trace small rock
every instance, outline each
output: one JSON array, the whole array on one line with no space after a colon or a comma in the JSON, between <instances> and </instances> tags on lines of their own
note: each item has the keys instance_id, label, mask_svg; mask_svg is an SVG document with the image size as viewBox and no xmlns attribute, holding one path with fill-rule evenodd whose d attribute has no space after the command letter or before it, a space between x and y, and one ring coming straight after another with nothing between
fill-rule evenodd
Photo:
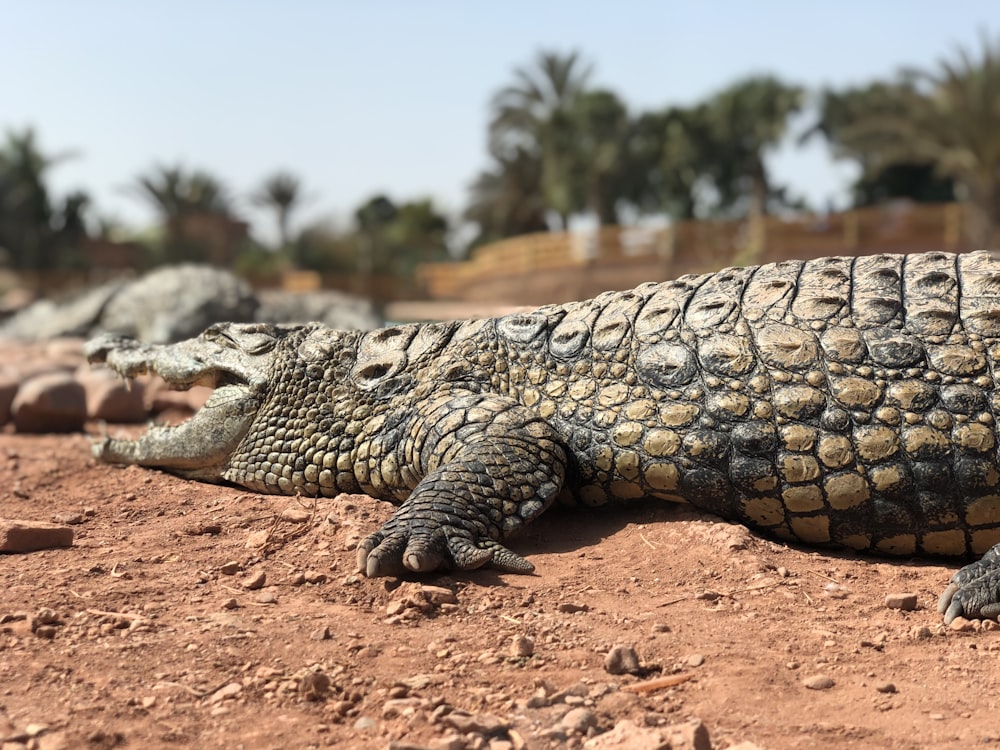
<instances>
[{"instance_id":1,"label":"small rock","mask_svg":"<svg viewBox=\"0 0 1000 750\"><path fill-rule=\"evenodd\" d=\"M432 739L428 747L432 750L464 750L468 747L466 741L462 736L455 734L449 734L438 738Z\"/></svg>"},{"instance_id":2,"label":"small rock","mask_svg":"<svg viewBox=\"0 0 1000 750\"><path fill-rule=\"evenodd\" d=\"M40 625L33 630L34 634L38 637L46 639L53 639L57 632L57 628L51 625Z\"/></svg>"},{"instance_id":3,"label":"small rock","mask_svg":"<svg viewBox=\"0 0 1000 750\"><path fill-rule=\"evenodd\" d=\"M802 682L806 688L814 690L823 690L831 688L835 685L835 681L830 677L823 675L813 675L803 679Z\"/></svg>"},{"instance_id":4,"label":"small rock","mask_svg":"<svg viewBox=\"0 0 1000 750\"><path fill-rule=\"evenodd\" d=\"M244 588L251 591L260 589L265 585L266 579L266 573L262 570L258 570L247 577L242 584Z\"/></svg>"},{"instance_id":5,"label":"small rock","mask_svg":"<svg viewBox=\"0 0 1000 750\"><path fill-rule=\"evenodd\" d=\"M687 665L692 667L696 667L700 666L704 664L705 658L702 654L691 654L686 660Z\"/></svg>"},{"instance_id":6,"label":"small rock","mask_svg":"<svg viewBox=\"0 0 1000 750\"><path fill-rule=\"evenodd\" d=\"M149 709L156 705L157 700L156 696L147 696L142 699L141 704L144 707L142 708Z\"/></svg>"},{"instance_id":7,"label":"small rock","mask_svg":"<svg viewBox=\"0 0 1000 750\"><path fill-rule=\"evenodd\" d=\"M353 728L360 731L367 731L373 729L377 726L377 722L372 718L365 716L360 716L354 723Z\"/></svg>"},{"instance_id":8,"label":"small rock","mask_svg":"<svg viewBox=\"0 0 1000 750\"><path fill-rule=\"evenodd\" d=\"M885 683L880 683L875 686L876 691L889 694L898 692L896 686L891 682L883 682Z\"/></svg>"},{"instance_id":9,"label":"small rock","mask_svg":"<svg viewBox=\"0 0 1000 750\"><path fill-rule=\"evenodd\" d=\"M85 519L82 513L74 512L60 512L53 515L52 519L53 523L64 525L79 525L83 523Z\"/></svg>"},{"instance_id":10,"label":"small rock","mask_svg":"<svg viewBox=\"0 0 1000 750\"><path fill-rule=\"evenodd\" d=\"M913 593L891 593L886 595L885 600L885 607L892 609L897 609L905 611L912 611L916 609L917 605L917 594Z\"/></svg>"},{"instance_id":11,"label":"small rock","mask_svg":"<svg viewBox=\"0 0 1000 750\"><path fill-rule=\"evenodd\" d=\"M455 592L448 588L440 586L430 585L421 585L420 591L428 601L435 605L448 604L456 604L458 600Z\"/></svg>"},{"instance_id":12,"label":"small rock","mask_svg":"<svg viewBox=\"0 0 1000 750\"><path fill-rule=\"evenodd\" d=\"M534 653L535 643L532 638L522 635L512 637L510 653L512 657L519 658L531 657Z\"/></svg>"},{"instance_id":13,"label":"small rock","mask_svg":"<svg viewBox=\"0 0 1000 750\"><path fill-rule=\"evenodd\" d=\"M260 604L264 604L273 605L278 603L277 596L271 592L260 592L254 596L254 601Z\"/></svg>"},{"instance_id":14,"label":"small rock","mask_svg":"<svg viewBox=\"0 0 1000 750\"><path fill-rule=\"evenodd\" d=\"M328 580L328 576L324 572L313 570L307 570L304 575L305 581L311 584L320 584L324 583Z\"/></svg>"},{"instance_id":15,"label":"small rock","mask_svg":"<svg viewBox=\"0 0 1000 750\"><path fill-rule=\"evenodd\" d=\"M309 633L309 638L312 640L327 640L331 638L331 632L329 626L325 625Z\"/></svg>"},{"instance_id":16,"label":"small rock","mask_svg":"<svg viewBox=\"0 0 1000 750\"><path fill-rule=\"evenodd\" d=\"M68 547L72 546L74 535L73 529L67 526L39 521L0 519L0 552L21 553L45 549Z\"/></svg>"},{"instance_id":17,"label":"small rock","mask_svg":"<svg viewBox=\"0 0 1000 750\"><path fill-rule=\"evenodd\" d=\"M251 550L256 550L264 547L268 544L271 535L269 530L259 530L249 534L245 543L244 548Z\"/></svg>"},{"instance_id":18,"label":"small rock","mask_svg":"<svg viewBox=\"0 0 1000 750\"><path fill-rule=\"evenodd\" d=\"M589 610L589 606L585 604L580 604L568 602L562 602L557 606L557 610L562 613L570 613L585 612Z\"/></svg>"},{"instance_id":19,"label":"small rock","mask_svg":"<svg viewBox=\"0 0 1000 750\"><path fill-rule=\"evenodd\" d=\"M614 646L605 657L604 667L607 672L614 675L627 674L633 674L639 671L640 667L639 657L633 647L626 645L619 644Z\"/></svg>"},{"instance_id":20,"label":"small rock","mask_svg":"<svg viewBox=\"0 0 1000 750\"><path fill-rule=\"evenodd\" d=\"M455 711L443 716L443 722L461 732L474 732L489 736L499 734L508 730L511 723L490 714L482 714L470 715L460 711Z\"/></svg>"},{"instance_id":21,"label":"small rock","mask_svg":"<svg viewBox=\"0 0 1000 750\"><path fill-rule=\"evenodd\" d=\"M221 605L223 609L228 610L233 610L239 607L238 601L234 598L229 598Z\"/></svg>"},{"instance_id":22,"label":"small rock","mask_svg":"<svg viewBox=\"0 0 1000 750\"><path fill-rule=\"evenodd\" d=\"M958 616L949 624L949 628L953 631L958 632L971 632L976 629L975 624L971 621L963 617Z\"/></svg>"},{"instance_id":23,"label":"small rock","mask_svg":"<svg viewBox=\"0 0 1000 750\"><path fill-rule=\"evenodd\" d=\"M925 639L933 637L932 631L926 625L914 627L911 631L911 637L915 639Z\"/></svg>"},{"instance_id":24,"label":"small rock","mask_svg":"<svg viewBox=\"0 0 1000 750\"><path fill-rule=\"evenodd\" d=\"M299 695L307 700L314 701L319 701L324 699L329 692L332 684L330 677L324 672L320 671L310 671L305 674L299 682L298 689Z\"/></svg>"},{"instance_id":25,"label":"small rock","mask_svg":"<svg viewBox=\"0 0 1000 750\"><path fill-rule=\"evenodd\" d=\"M667 727L640 727L630 720L622 719L609 731L589 739L582 745L587 750L662 750L667 747L673 750L713 750L707 729L697 720L686 724L671 725Z\"/></svg>"},{"instance_id":26,"label":"small rock","mask_svg":"<svg viewBox=\"0 0 1000 750\"><path fill-rule=\"evenodd\" d=\"M244 686L239 682L231 682L212 693L207 699L207 703L218 703L224 700L234 698L242 692Z\"/></svg>"},{"instance_id":27,"label":"small rock","mask_svg":"<svg viewBox=\"0 0 1000 750\"><path fill-rule=\"evenodd\" d=\"M288 507L283 510L280 515L281 520L292 523L306 523L312 516L311 512L302 508Z\"/></svg>"},{"instance_id":28,"label":"small rock","mask_svg":"<svg viewBox=\"0 0 1000 750\"><path fill-rule=\"evenodd\" d=\"M219 567L219 571L223 574L229 576L235 575L242 567L238 561L229 561Z\"/></svg>"},{"instance_id":29,"label":"small rock","mask_svg":"<svg viewBox=\"0 0 1000 750\"><path fill-rule=\"evenodd\" d=\"M580 707L572 709L566 713L560 721L560 725L567 730L581 734L585 734L590 727L596 726L597 722L597 717L590 709Z\"/></svg>"},{"instance_id":30,"label":"small rock","mask_svg":"<svg viewBox=\"0 0 1000 750\"><path fill-rule=\"evenodd\" d=\"M654 623L651 628L651 632L656 633L665 633L672 632L671 628L668 624L664 623Z\"/></svg>"}]
</instances>

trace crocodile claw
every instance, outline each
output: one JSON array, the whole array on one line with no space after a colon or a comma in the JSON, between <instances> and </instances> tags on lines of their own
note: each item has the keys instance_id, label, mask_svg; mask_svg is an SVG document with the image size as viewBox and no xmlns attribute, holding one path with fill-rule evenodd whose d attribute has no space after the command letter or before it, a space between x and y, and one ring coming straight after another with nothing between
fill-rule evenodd
<instances>
[{"instance_id":1,"label":"crocodile claw","mask_svg":"<svg viewBox=\"0 0 1000 750\"><path fill-rule=\"evenodd\" d=\"M938 610L944 616L945 624L950 624L955 618L960 616L970 619L997 619L1000 615L1000 544L992 548L979 560L963 567L957 571L939 599Z\"/></svg>"},{"instance_id":2,"label":"crocodile claw","mask_svg":"<svg viewBox=\"0 0 1000 750\"><path fill-rule=\"evenodd\" d=\"M463 536L449 534L445 529L408 537L401 528L388 533L377 532L369 536L360 543L357 550L358 571L370 578L397 575L407 570L422 573L449 569L470 570L489 565L505 572L530 573L534 571L534 565L524 558L495 541L486 540L475 543Z\"/></svg>"}]
</instances>

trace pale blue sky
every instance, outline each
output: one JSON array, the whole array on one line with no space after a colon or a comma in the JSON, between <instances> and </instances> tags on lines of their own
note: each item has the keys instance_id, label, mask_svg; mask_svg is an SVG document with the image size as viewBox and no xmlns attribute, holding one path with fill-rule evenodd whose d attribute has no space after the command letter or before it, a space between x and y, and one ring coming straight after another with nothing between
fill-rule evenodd
<instances>
[{"instance_id":1,"label":"pale blue sky","mask_svg":"<svg viewBox=\"0 0 1000 750\"><path fill-rule=\"evenodd\" d=\"M74 150L80 155L52 172L57 191L83 187L93 194L100 212L139 227L152 221L151 211L125 189L135 176L158 163L204 168L220 176L237 195L243 195L278 167L298 173L314 197L296 223L334 214L344 221L361 201L378 191L402 200L430 194L446 210L458 213L464 203L467 185L487 162L485 139L490 95L509 80L513 67L529 62L538 49L580 50L596 64L594 83L615 89L633 110L693 102L743 75L767 71L811 87L859 83L909 65L929 66L959 45L978 45L980 30L1000 33L998 0L955 0L725 1L624 0L602 3L575 1L388 0L259 2L252 0L126 0L0 0L4 32L0 55L0 130L35 125L47 153ZM770 160L776 176L818 204L843 197L852 172L846 165L833 165L819 142L807 149L785 148ZM271 234L269 221L243 202L241 207L264 237Z\"/></svg>"}]
</instances>

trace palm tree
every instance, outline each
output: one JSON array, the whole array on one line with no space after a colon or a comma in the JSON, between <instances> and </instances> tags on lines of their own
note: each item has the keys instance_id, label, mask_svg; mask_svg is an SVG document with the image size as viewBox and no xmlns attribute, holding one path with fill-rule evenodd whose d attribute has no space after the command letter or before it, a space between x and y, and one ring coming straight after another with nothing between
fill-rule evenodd
<instances>
[{"instance_id":1,"label":"palm tree","mask_svg":"<svg viewBox=\"0 0 1000 750\"><path fill-rule=\"evenodd\" d=\"M743 200L749 199L748 214L760 216L767 213L770 201L782 194L772 186L765 161L765 152L779 144L787 132L790 117L801 109L805 100L805 91L801 87L787 84L772 76L753 76L736 82L711 98L706 104L706 115L713 133L716 151L713 179L723 206L732 206Z\"/></svg>"},{"instance_id":2,"label":"palm tree","mask_svg":"<svg viewBox=\"0 0 1000 750\"><path fill-rule=\"evenodd\" d=\"M470 199L462 217L479 225L478 235L472 244L477 245L511 236L547 230L546 205L539 188L541 180L541 161L523 148L518 148L512 155L497 158L493 168L482 171L469 187Z\"/></svg>"},{"instance_id":3,"label":"palm tree","mask_svg":"<svg viewBox=\"0 0 1000 750\"><path fill-rule=\"evenodd\" d=\"M288 248L291 240L290 229L290 218L292 213L302 202L304 198L300 179L289 172L279 171L266 178L257 190L251 196L252 203L274 210L277 221L279 236L279 244L281 249Z\"/></svg>"},{"instance_id":4,"label":"palm tree","mask_svg":"<svg viewBox=\"0 0 1000 750\"><path fill-rule=\"evenodd\" d=\"M151 173L137 177L133 189L134 193L148 202L167 221L188 213L215 213L229 216L232 212L230 195L222 182L209 173L199 170L190 172L181 165L169 166L156 166Z\"/></svg>"},{"instance_id":5,"label":"palm tree","mask_svg":"<svg viewBox=\"0 0 1000 750\"><path fill-rule=\"evenodd\" d=\"M595 214L602 225L613 224L617 222L617 205L625 189L625 152L629 127L629 117L625 105L615 93L607 90L593 90L577 95L572 114L575 139L575 163L577 174L571 174L574 184L582 189L571 207L575 210L586 209Z\"/></svg>"},{"instance_id":6,"label":"palm tree","mask_svg":"<svg viewBox=\"0 0 1000 750\"><path fill-rule=\"evenodd\" d=\"M55 260L54 226L54 214L45 180L50 169L72 155L47 156L40 150L34 130L30 127L20 132L7 131L5 143L0 148L0 247L6 248L13 266L27 268L51 268Z\"/></svg>"},{"instance_id":7,"label":"palm tree","mask_svg":"<svg viewBox=\"0 0 1000 750\"><path fill-rule=\"evenodd\" d=\"M871 160L865 166L872 171L903 163L933 163L938 175L954 181L957 195L972 207L976 219L972 239L979 246L995 246L1000 240L1000 79L1000 38L990 41L984 34L981 53L977 56L959 47L952 59L940 60L935 71L904 70L895 87L897 100L891 110L865 114L841 133L846 147L864 151Z\"/></svg>"},{"instance_id":8,"label":"palm tree","mask_svg":"<svg viewBox=\"0 0 1000 750\"><path fill-rule=\"evenodd\" d=\"M502 163L508 163L521 151L535 156L541 163L540 181L537 187L549 208L560 216L564 228L568 222L568 216L578 201L572 174L574 167L574 132L573 111L576 100L585 90L592 68L575 50L565 55L550 51L540 51L532 67L520 67L514 70L515 82L499 91L492 102L493 114L490 124L490 151Z\"/></svg>"}]
</instances>

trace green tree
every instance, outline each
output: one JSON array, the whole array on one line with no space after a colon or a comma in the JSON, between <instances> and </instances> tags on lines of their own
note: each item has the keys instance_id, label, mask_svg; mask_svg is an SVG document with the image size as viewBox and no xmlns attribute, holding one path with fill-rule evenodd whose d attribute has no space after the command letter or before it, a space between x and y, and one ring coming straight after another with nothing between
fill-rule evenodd
<instances>
[{"instance_id":1,"label":"green tree","mask_svg":"<svg viewBox=\"0 0 1000 750\"><path fill-rule=\"evenodd\" d=\"M572 134L571 169L566 177L580 189L575 201L569 204L573 210L590 210L604 226L618 222L617 208L626 191L626 150L630 124L627 108L615 93L602 89L582 92L576 96L571 114Z\"/></svg>"},{"instance_id":2,"label":"green tree","mask_svg":"<svg viewBox=\"0 0 1000 750\"><path fill-rule=\"evenodd\" d=\"M979 246L995 246L1000 240L1000 71L1000 38L991 41L984 33L979 54L960 47L950 59L941 59L934 70L904 70L893 87L894 99L892 107L862 115L840 134L845 148L868 154L867 171L874 172L898 164L932 164L938 176L954 181L956 195L971 206L976 220L972 239Z\"/></svg>"},{"instance_id":3,"label":"green tree","mask_svg":"<svg viewBox=\"0 0 1000 750\"><path fill-rule=\"evenodd\" d=\"M506 237L548 230L545 201L539 189L541 177L541 164L539 159L522 148L518 148L512 155L497 158L492 168L482 171L472 183L469 190L469 202L463 213L463 218L476 223L479 228L478 236L472 241L472 246L498 240Z\"/></svg>"},{"instance_id":4,"label":"green tree","mask_svg":"<svg viewBox=\"0 0 1000 750\"><path fill-rule=\"evenodd\" d=\"M152 206L164 220L173 219L185 214L196 213L213 213L227 216L232 214L232 203L229 192L222 182L211 174L200 170L190 171L181 165L167 166L159 165L149 173L137 177L132 192Z\"/></svg>"},{"instance_id":5,"label":"green tree","mask_svg":"<svg viewBox=\"0 0 1000 750\"><path fill-rule=\"evenodd\" d=\"M532 66L515 68L514 82L500 90L493 99L489 135L491 153L501 167L510 164L524 153L540 162L539 181L535 189L542 197L547 208L559 216L563 227L567 227L569 215L580 202L575 140L576 132L574 113L577 99L585 90L593 68L575 51L565 54L549 51L540 51Z\"/></svg>"},{"instance_id":6,"label":"green tree","mask_svg":"<svg viewBox=\"0 0 1000 750\"><path fill-rule=\"evenodd\" d=\"M31 127L19 132L8 131L0 150L0 247L6 250L10 264L18 268L49 269L60 265L60 248L65 246L74 234L78 242L86 232L82 215L87 203L79 193L71 204L68 200L62 211L54 210L46 181L50 170L71 155L67 154L52 156L44 154L39 147L35 131ZM60 216L68 208L73 214L68 225Z\"/></svg>"},{"instance_id":7,"label":"green tree","mask_svg":"<svg viewBox=\"0 0 1000 750\"><path fill-rule=\"evenodd\" d=\"M275 214L279 233L279 250L289 248L291 239L290 230L290 219L294 210L300 206L304 198L301 182L298 177L288 172L279 171L266 178L259 187L251 196L252 203L273 210Z\"/></svg>"},{"instance_id":8,"label":"green tree","mask_svg":"<svg viewBox=\"0 0 1000 750\"><path fill-rule=\"evenodd\" d=\"M815 136L820 136L826 140L836 158L855 161L861 168L861 174L852 188L854 206L867 206L895 198L906 198L921 202L942 202L954 200L954 180L938 174L933 164L927 160L882 164L881 154L886 146L873 136L862 139L851 138L851 128L863 120L875 117L897 118L906 116L903 103L908 96L901 84L877 81L860 86L839 90L823 89L818 98L818 113L813 125L802 134L799 142L804 142ZM845 140L845 133L849 136L850 140Z\"/></svg>"},{"instance_id":9,"label":"green tree","mask_svg":"<svg viewBox=\"0 0 1000 750\"><path fill-rule=\"evenodd\" d=\"M772 203L785 201L783 190L773 185L766 164L766 153L780 143L787 133L790 117L800 111L805 102L805 91L801 87L788 84L772 76L763 75L746 78L727 87L706 101L705 113L712 135L714 154L710 168L714 185L719 194L719 207L739 210L744 204L749 215L765 215Z\"/></svg>"}]
</instances>

